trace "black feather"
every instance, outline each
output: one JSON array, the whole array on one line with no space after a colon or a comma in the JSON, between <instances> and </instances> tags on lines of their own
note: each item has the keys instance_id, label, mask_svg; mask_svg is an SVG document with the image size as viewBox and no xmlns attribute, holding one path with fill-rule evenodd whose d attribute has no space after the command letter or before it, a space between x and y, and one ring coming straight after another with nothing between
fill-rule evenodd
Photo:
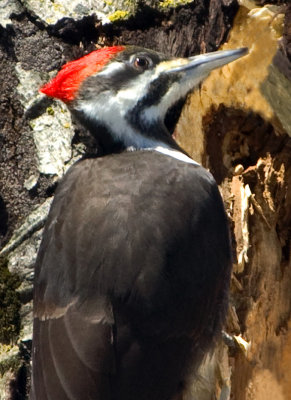
<instances>
[{"instance_id":1,"label":"black feather","mask_svg":"<svg viewBox=\"0 0 291 400\"><path fill-rule=\"evenodd\" d=\"M34 307L35 311L34 335L32 400L172 400L182 391L189 374L198 366L206 352L213 346L214 338L219 334L226 314L231 261L227 219L218 189L211 175L200 166L186 163L154 151L133 151L80 162L70 169L58 188L46 226L36 266Z\"/></svg>"}]
</instances>

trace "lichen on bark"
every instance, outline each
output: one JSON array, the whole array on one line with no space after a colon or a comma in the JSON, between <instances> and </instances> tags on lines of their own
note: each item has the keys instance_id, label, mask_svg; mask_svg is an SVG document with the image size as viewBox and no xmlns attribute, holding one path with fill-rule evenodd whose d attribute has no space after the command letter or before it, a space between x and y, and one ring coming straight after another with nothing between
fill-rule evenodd
<instances>
[{"instance_id":1,"label":"lichen on bark","mask_svg":"<svg viewBox=\"0 0 291 400\"><path fill-rule=\"evenodd\" d=\"M8 269L8 261L4 259L0 259L0 343L7 345L16 341L20 331L20 308L21 304L17 290L21 283L20 279L15 275L11 274Z\"/></svg>"}]
</instances>

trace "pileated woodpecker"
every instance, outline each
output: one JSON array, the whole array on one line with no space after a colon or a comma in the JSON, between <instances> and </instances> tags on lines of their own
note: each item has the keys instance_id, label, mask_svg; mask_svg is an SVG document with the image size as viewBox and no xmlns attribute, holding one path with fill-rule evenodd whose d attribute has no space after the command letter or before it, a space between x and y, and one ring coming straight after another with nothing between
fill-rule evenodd
<instances>
[{"instance_id":1,"label":"pileated woodpecker","mask_svg":"<svg viewBox=\"0 0 291 400\"><path fill-rule=\"evenodd\" d=\"M217 186L211 174L188 156L173 139L164 123L167 110L196 86L209 72L246 54L246 49L223 51L182 59L173 58L144 48L118 46L98 50L65 65L54 79L40 90L44 93L66 102L72 113L95 135L107 155L80 161L69 170L58 187L46 225L36 264L34 300L33 365L31 399L36 400L175 400L182 398L190 374L194 373L221 330L226 315L231 264L231 254L227 219Z\"/></svg>"}]
</instances>

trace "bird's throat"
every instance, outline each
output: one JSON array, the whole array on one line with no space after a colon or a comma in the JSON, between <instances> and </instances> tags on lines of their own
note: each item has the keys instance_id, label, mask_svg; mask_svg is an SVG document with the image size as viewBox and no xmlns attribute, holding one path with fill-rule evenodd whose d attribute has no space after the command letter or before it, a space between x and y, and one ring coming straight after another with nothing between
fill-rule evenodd
<instances>
[{"instance_id":1,"label":"bird's throat","mask_svg":"<svg viewBox=\"0 0 291 400\"><path fill-rule=\"evenodd\" d=\"M117 130L115 124L105 123L94 118L88 118L88 115L81 111L72 110L73 115L76 117L77 121L89 131L93 138L97 141L100 152L101 155L119 153L129 148L136 150L150 149L154 149L158 147L175 150L187 154L175 141L165 126L163 122L158 122L150 126L142 132L130 125L121 126Z\"/></svg>"}]
</instances>

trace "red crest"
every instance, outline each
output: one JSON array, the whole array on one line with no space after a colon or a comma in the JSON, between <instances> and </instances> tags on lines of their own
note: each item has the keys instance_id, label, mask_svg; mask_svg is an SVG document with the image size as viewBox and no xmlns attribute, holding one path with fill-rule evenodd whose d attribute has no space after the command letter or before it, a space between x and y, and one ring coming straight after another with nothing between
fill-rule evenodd
<instances>
[{"instance_id":1,"label":"red crest","mask_svg":"<svg viewBox=\"0 0 291 400\"><path fill-rule=\"evenodd\" d=\"M48 83L41 87L40 91L48 96L60 99L65 102L73 101L78 90L83 80L97 72L116 54L124 50L125 46L115 46L113 47L106 47L92 52L79 59L69 62L63 66L57 75Z\"/></svg>"}]
</instances>

